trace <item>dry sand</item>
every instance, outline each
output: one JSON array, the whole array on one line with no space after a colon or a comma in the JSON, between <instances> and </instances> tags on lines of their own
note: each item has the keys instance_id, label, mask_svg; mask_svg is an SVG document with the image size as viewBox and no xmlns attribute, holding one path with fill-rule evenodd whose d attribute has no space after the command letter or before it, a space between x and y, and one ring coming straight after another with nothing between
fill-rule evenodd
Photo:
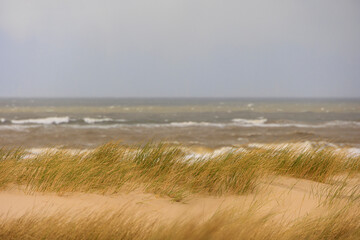
<instances>
[{"instance_id":1,"label":"dry sand","mask_svg":"<svg viewBox=\"0 0 360 240\"><path fill-rule=\"evenodd\" d=\"M14 218L19 217L27 213L44 215L65 212L69 214L77 214L110 210L130 210L134 213L165 221L167 222L184 218L199 218L199 220L204 220L211 216L219 210L231 208L238 209L245 209L251 206L258 207L258 211L262 213L270 212L277 214L276 217L283 221L291 220L311 214L322 214L327 212L327 207L320 205L321 200L326 194L326 190L329 189L329 185L306 180L283 177L276 177L274 179L261 183L256 192L252 194L239 196L223 196L219 197L203 195L191 195L181 202L175 202L169 198L148 193L137 191L112 195L104 195L84 193L69 193L61 195L53 193L40 193L38 192L28 193L15 186L0 191L0 216L7 218Z\"/></svg>"}]
</instances>

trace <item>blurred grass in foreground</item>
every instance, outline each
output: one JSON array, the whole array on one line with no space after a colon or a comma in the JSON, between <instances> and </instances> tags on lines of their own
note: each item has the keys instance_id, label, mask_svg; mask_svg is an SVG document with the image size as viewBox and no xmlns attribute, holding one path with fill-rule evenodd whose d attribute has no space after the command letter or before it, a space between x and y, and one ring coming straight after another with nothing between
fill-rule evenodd
<instances>
[{"instance_id":1,"label":"blurred grass in foreground","mask_svg":"<svg viewBox=\"0 0 360 240\"><path fill-rule=\"evenodd\" d=\"M323 216L315 217L307 216L289 223L274 221L271 214L259 215L253 209L243 210L230 209L218 212L208 219L201 221L197 219L186 219L164 224L146 217L135 217L131 213L121 210L113 212L93 213L84 213L77 215L81 217L70 217L63 213L45 217L29 214L16 219L0 220L0 239L7 239L176 239L249 239L273 239L286 240L295 239L299 240L306 239L357 239L360 235L360 211L358 206L348 206L339 210L333 210Z\"/></svg>"}]
</instances>

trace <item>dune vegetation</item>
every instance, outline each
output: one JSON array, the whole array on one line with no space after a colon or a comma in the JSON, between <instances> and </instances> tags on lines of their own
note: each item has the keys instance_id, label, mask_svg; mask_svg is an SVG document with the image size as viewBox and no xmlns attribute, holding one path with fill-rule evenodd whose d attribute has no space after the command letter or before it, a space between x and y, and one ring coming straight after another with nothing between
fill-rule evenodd
<instances>
[{"instance_id":1,"label":"dune vegetation","mask_svg":"<svg viewBox=\"0 0 360 240\"><path fill-rule=\"evenodd\" d=\"M218 212L204 222L189 219L176 221L168 224L163 224L147 219L144 215L141 219L123 211L111 212L104 212L100 214L86 214L81 217L69 217L63 213L47 217L32 215L25 215L20 218L7 221L0 222L0 239L7 239L195 239L260 239L272 239L287 240L296 239L300 240L311 239L322 239L326 240L339 239L357 239L360 235L360 213L359 208L349 207L332 211L323 216L314 218L307 217L285 224L274 222L270 215L257 215L252 210L242 211L230 210Z\"/></svg>"},{"instance_id":2,"label":"dune vegetation","mask_svg":"<svg viewBox=\"0 0 360 240\"><path fill-rule=\"evenodd\" d=\"M283 175L323 182L336 175L343 174L355 174L360 172L360 157L352 157L331 148L299 149L284 148L250 149L243 151L229 151L223 154L209 155L206 159L194 156L188 156L182 147L165 144L150 144L140 147L131 147L123 146L117 143L108 143L92 151L75 153L64 150L48 151L32 157L25 157L25 151L20 149L0 150L0 183L2 187L11 183L26 186L28 190L59 192L91 192L114 193L126 188L141 188L151 192L164 194L173 197L188 193L204 193L216 195L227 194L243 194L253 191L259 179L271 175Z\"/></svg>"},{"instance_id":3,"label":"dune vegetation","mask_svg":"<svg viewBox=\"0 0 360 240\"><path fill-rule=\"evenodd\" d=\"M58 193L77 192L103 194L109 195L137 190L169 197L175 202L181 202L188 197L197 194L216 196L231 195L244 195L252 193L257 190L260 183L278 176L283 176L313 181L332 185L340 176L346 184L346 179L352 177L359 180L360 166L360 157L351 156L342 151L329 147L320 147L311 149L287 148L249 148L241 150L235 148L221 154L191 155L186 148L164 143L141 146L125 146L118 143L109 143L92 150L87 151L51 150L34 155L28 155L24 149L0 149L0 188L5 189L11 186L20 186L27 192L53 192ZM219 211L210 218L203 221L183 219L166 224L155 219L150 220L145 217L134 217L122 210L97 214L81 214L77 217L68 217L64 212L51 216L40 216L28 214L16 219L4 219L0 221L0 239L7 239L296 239L356 239L360 234L360 216L359 191L353 187L350 194L345 193L345 185L337 185L326 193L326 201L334 203L338 198L346 201L321 216L307 217L284 223L276 221L268 214L259 214L252 209L248 209Z\"/></svg>"}]
</instances>

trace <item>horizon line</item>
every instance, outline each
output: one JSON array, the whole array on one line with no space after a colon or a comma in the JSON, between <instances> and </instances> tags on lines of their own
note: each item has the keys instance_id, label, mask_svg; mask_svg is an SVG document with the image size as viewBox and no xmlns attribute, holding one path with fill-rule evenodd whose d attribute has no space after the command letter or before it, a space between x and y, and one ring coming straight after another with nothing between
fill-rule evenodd
<instances>
[{"instance_id":1,"label":"horizon line","mask_svg":"<svg viewBox=\"0 0 360 240\"><path fill-rule=\"evenodd\" d=\"M235 96L224 97L220 96L202 96L198 97L194 96L148 96L144 97L138 96L128 96L124 97L114 96L26 96L22 97L16 96L0 96L0 99L359 99L360 101L360 96L354 97L336 97L332 96L320 97L311 97L305 96L307 97L281 96L276 97L274 96L261 97L257 96L254 97L246 96L241 97Z\"/></svg>"}]
</instances>

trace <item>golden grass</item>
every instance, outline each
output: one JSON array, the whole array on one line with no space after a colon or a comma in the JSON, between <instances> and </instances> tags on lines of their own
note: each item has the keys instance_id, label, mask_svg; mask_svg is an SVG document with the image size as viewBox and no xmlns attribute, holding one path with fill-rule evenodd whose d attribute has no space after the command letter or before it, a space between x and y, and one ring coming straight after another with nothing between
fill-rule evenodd
<instances>
[{"instance_id":1,"label":"golden grass","mask_svg":"<svg viewBox=\"0 0 360 240\"><path fill-rule=\"evenodd\" d=\"M296 149L251 149L242 152L234 151L205 159L185 158L185 153L182 147L160 144L148 144L142 147L128 147L113 143L108 143L88 153L72 153L62 150L47 152L28 158L24 158L24 151L17 149L0 151L0 186L4 187L9 184L25 185L31 191L72 192L91 192L114 193L124 189L130 189L140 188L150 192L168 195L178 202L189 193L203 193L216 195L227 194L243 194L251 192L256 186L260 178L270 174L277 174L323 182L338 174L360 173L360 158L349 157L330 148L306 150Z\"/></svg>"},{"instance_id":2,"label":"golden grass","mask_svg":"<svg viewBox=\"0 0 360 240\"><path fill-rule=\"evenodd\" d=\"M69 216L65 213L61 213L47 217L29 214L23 216L19 218L8 220L0 220L0 239L7 239L176 239L241 239L272 239L287 240L294 239L298 240L307 239L357 239L360 235L360 212L358 206L349 206L338 210L334 210L323 216L317 217L308 216L288 223L282 223L274 220L272 214L258 215L254 209L242 210L231 209L218 212L208 219L203 221L196 219L185 219L167 223L162 223L157 220L131 215L131 212L122 210L113 212L78 214L81 217Z\"/></svg>"},{"instance_id":3,"label":"golden grass","mask_svg":"<svg viewBox=\"0 0 360 240\"><path fill-rule=\"evenodd\" d=\"M259 213L256 208L240 209L231 209L219 212L207 219L178 219L174 222L165 223L145 216L140 217L134 212L122 210L88 213L70 214L63 212L53 215L29 214L16 218L0 217L0 239L281 239L287 240L294 239L357 239L360 235L360 202L359 185L347 187L347 177L360 173L360 158L349 156L332 148L302 149L287 148L283 149L269 148L234 151L209 157L207 159L188 157L186 150L182 147L165 144L150 144L140 147L128 147L113 143L108 143L92 151L74 153L64 150L46 152L30 157L22 149L0 149L0 187L5 187L12 184L25 186L28 191L73 192L115 193L124 190L139 189L169 196L175 201L182 201L187 195L196 193L216 195L231 194L247 194L256 189L259 180L267 176L282 175L322 182L332 183L321 192L323 203L329 205L332 210L319 216L311 215L292 221L280 221L271 214ZM342 180L336 182L334 177L342 176Z\"/></svg>"}]
</instances>

